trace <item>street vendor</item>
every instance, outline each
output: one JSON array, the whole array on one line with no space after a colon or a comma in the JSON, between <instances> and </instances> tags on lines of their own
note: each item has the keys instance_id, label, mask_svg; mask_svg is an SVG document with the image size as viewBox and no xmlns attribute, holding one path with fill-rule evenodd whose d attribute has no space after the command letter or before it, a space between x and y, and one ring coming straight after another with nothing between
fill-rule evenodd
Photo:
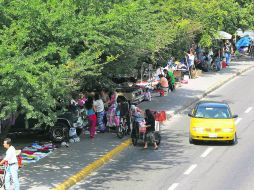
<instances>
[{"instance_id":1,"label":"street vendor","mask_svg":"<svg viewBox=\"0 0 254 190\"><path fill-rule=\"evenodd\" d=\"M168 84L171 91L172 92L175 88L175 78L173 72L169 69L170 70L164 69L163 71L167 80L168 80Z\"/></svg>"},{"instance_id":2,"label":"street vendor","mask_svg":"<svg viewBox=\"0 0 254 190\"><path fill-rule=\"evenodd\" d=\"M161 92L160 93L160 96L164 96L166 92L167 93L168 91L168 85L169 87L168 83L168 79L167 81L166 77L164 77L161 73L159 76L160 80L158 84L157 85L157 91Z\"/></svg>"}]
</instances>

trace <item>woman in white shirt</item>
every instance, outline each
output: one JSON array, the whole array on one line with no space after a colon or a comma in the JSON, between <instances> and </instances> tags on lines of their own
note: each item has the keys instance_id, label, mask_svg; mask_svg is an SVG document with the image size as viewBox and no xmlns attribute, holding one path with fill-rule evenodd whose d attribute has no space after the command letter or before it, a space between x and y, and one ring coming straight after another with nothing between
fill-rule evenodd
<instances>
[{"instance_id":1,"label":"woman in white shirt","mask_svg":"<svg viewBox=\"0 0 254 190\"><path fill-rule=\"evenodd\" d=\"M105 126L103 120L105 112L104 111L104 104L98 93L96 93L94 99L95 99L93 103L94 105L97 117L97 121L98 129L100 132L105 132Z\"/></svg>"},{"instance_id":2,"label":"woman in white shirt","mask_svg":"<svg viewBox=\"0 0 254 190\"><path fill-rule=\"evenodd\" d=\"M188 57L187 58L188 66L190 74L190 79L191 77L191 75L194 65L195 56L193 50L191 50L187 53L186 53Z\"/></svg>"}]
</instances>

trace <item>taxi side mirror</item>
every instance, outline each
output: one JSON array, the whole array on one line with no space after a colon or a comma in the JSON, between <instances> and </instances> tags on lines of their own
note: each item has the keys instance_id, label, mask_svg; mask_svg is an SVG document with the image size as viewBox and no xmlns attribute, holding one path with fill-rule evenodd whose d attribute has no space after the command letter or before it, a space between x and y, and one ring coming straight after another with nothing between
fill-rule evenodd
<instances>
[{"instance_id":1,"label":"taxi side mirror","mask_svg":"<svg viewBox=\"0 0 254 190\"><path fill-rule=\"evenodd\" d=\"M194 117L195 116L191 113L188 113L189 118L190 117Z\"/></svg>"},{"instance_id":2,"label":"taxi side mirror","mask_svg":"<svg viewBox=\"0 0 254 190\"><path fill-rule=\"evenodd\" d=\"M239 116L237 115L233 115L232 118L237 118Z\"/></svg>"}]
</instances>

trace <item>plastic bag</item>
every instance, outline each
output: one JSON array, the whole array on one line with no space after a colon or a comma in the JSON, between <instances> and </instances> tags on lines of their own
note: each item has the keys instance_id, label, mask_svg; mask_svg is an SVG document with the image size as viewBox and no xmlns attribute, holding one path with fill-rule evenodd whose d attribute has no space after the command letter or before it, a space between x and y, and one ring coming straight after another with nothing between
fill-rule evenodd
<instances>
[{"instance_id":1,"label":"plastic bag","mask_svg":"<svg viewBox=\"0 0 254 190\"><path fill-rule=\"evenodd\" d=\"M165 111L159 111L161 112L157 112L155 115L155 120L158 121L163 122L161 121L166 121L166 115Z\"/></svg>"}]
</instances>

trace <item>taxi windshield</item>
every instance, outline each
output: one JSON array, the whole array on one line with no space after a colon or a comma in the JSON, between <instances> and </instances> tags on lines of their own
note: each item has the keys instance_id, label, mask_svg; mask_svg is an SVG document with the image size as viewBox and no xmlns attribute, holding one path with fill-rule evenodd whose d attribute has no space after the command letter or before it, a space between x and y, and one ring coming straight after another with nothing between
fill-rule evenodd
<instances>
[{"instance_id":1,"label":"taxi windshield","mask_svg":"<svg viewBox=\"0 0 254 190\"><path fill-rule=\"evenodd\" d=\"M231 118L231 114L228 108L226 107L208 107L200 106L196 109L195 116L197 118L207 118L220 119L224 119Z\"/></svg>"}]
</instances>

